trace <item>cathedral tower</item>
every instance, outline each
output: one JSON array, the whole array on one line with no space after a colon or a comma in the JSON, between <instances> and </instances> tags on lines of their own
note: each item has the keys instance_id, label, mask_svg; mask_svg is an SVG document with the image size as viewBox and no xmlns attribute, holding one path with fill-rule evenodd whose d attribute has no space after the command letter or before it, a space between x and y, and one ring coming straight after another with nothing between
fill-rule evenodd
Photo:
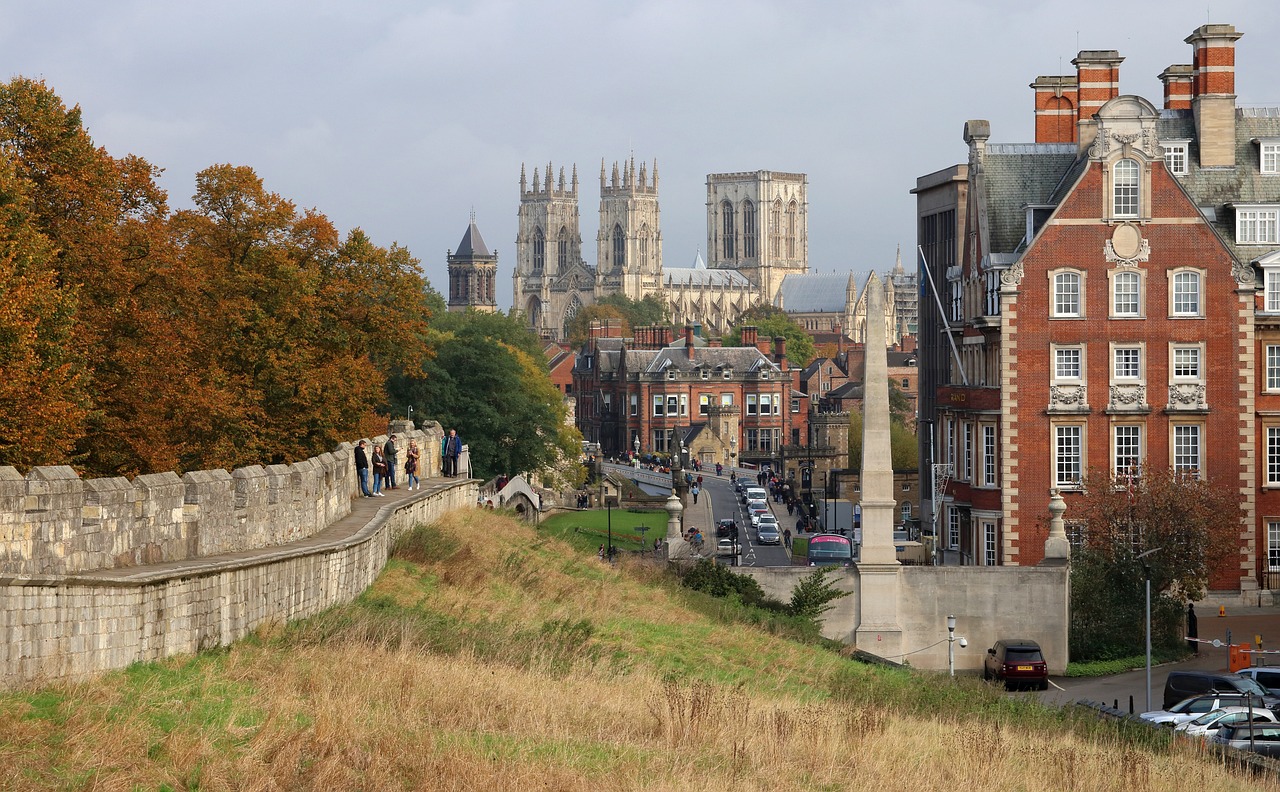
<instances>
[{"instance_id":1,"label":"cathedral tower","mask_svg":"<svg viewBox=\"0 0 1280 792\"><path fill-rule=\"evenodd\" d=\"M553 181L553 166L549 162L543 177L535 167L531 187L522 164L520 182L521 201L519 209L515 272L513 278L513 308L523 313L530 327L542 337L562 339L564 326L583 305L593 300L594 274L588 271L581 254L582 243L579 227L578 194L579 183L575 165L568 187L562 166L557 181Z\"/></svg>"},{"instance_id":2,"label":"cathedral tower","mask_svg":"<svg viewBox=\"0 0 1280 792\"><path fill-rule=\"evenodd\" d=\"M472 213L470 223L456 251L447 255L447 265L449 282L448 307L449 312L463 312L469 308L488 313L496 312L496 284L498 257L496 252L490 252L481 236Z\"/></svg>"},{"instance_id":3,"label":"cathedral tower","mask_svg":"<svg viewBox=\"0 0 1280 792\"><path fill-rule=\"evenodd\" d=\"M658 197L658 177L656 161L650 183L644 162L637 169L633 158L624 162L621 169L614 163L610 180L606 182L605 166L602 159L600 175L600 218L597 242L597 298L619 292L636 301L662 289L662 263Z\"/></svg>"},{"instance_id":4,"label":"cathedral tower","mask_svg":"<svg viewBox=\"0 0 1280 792\"><path fill-rule=\"evenodd\" d=\"M734 269L746 276L758 288L760 301L773 304L785 275L807 272L807 175L766 171L708 174L707 181L708 265L713 269Z\"/></svg>"}]
</instances>

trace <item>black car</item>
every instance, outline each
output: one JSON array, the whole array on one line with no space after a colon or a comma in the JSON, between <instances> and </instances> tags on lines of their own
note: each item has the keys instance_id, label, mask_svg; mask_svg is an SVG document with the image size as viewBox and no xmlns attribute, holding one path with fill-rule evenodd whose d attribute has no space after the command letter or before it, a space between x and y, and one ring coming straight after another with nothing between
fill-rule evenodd
<instances>
[{"instance_id":1,"label":"black car","mask_svg":"<svg viewBox=\"0 0 1280 792\"><path fill-rule=\"evenodd\" d=\"M1048 689L1048 678L1047 665L1037 642L1026 639L1004 639L996 642L992 648L988 649L983 672L983 679L1002 681L1007 689L1025 685L1043 690Z\"/></svg>"},{"instance_id":2,"label":"black car","mask_svg":"<svg viewBox=\"0 0 1280 792\"><path fill-rule=\"evenodd\" d=\"M1190 671L1173 671L1167 676L1163 699L1165 710L1185 699L1210 692L1247 694L1259 698L1268 709L1280 706L1280 698L1251 678L1233 674Z\"/></svg>"},{"instance_id":3,"label":"black car","mask_svg":"<svg viewBox=\"0 0 1280 792\"><path fill-rule=\"evenodd\" d=\"M717 521L716 528L716 534L717 538L738 538L738 528L734 519L722 519Z\"/></svg>"}]
</instances>

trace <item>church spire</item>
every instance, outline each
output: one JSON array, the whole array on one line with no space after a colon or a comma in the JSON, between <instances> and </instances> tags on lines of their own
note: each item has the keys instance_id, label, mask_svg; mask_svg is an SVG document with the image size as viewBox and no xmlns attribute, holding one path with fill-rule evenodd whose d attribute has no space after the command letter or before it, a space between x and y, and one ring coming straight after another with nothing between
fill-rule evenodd
<instances>
[{"instance_id":1,"label":"church spire","mask_svg":"<svg viewBox=\"0 0 1280 792\"><path fill-rule=\"evenodd\" d=\"M896 276L903 276L905 273L902 262L900 243L897 248L896 261L893 273Z\"/></svg>"},{"instance_id":2,"label":"church spire","mask_svg":"<svg viewBox=\"0 0 1280 792\"><path fill-rule=\"evenodd\" d=\"M520 185L521 193L524 194L527 190L527 183L525 165L522 161L520 179Z\"/></svg>"}]
</instances>

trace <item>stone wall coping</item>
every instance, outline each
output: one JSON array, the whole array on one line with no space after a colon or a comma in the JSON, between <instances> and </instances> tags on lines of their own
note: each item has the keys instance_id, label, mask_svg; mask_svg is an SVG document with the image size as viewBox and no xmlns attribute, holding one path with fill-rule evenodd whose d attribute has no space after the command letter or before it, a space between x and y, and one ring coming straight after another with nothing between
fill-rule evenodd
<instances>
[{"instance_id":1,"label":"stone wall coping","mask_svg":"<svg viewBox=\"0 0 1280 792\"><path fill-rule=\"evenodd\" d=\"M477 486L478 479L455 479L424 481L422 491L380 507L372 519L362 524L346 517L311 537L283 545L255 550L221 554L202 558L60 576L0 576L0 586L55 587L77 585L112 587L135 587L170 581L215 575L228 571L266 565L301 557L330 553L363 543L373 538L394 512L409 504L457 487Z\"/></svg>"}]
</instances>

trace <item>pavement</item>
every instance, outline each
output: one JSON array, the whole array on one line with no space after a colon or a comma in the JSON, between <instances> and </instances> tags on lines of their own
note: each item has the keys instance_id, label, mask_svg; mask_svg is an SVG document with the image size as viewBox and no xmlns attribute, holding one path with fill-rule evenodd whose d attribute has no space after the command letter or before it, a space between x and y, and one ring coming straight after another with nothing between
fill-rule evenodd
<instances>
[{"instance_id":1,"label":"pavement","mask_svg":"<svg viewBox=\"0 0 1280 792\"><path fill-rule=\"evenodd\" d=\"M1218 648L1206 643L1199 644L1199 653L1186 660L1154 666L1151 671L1150 701L1152 710L1162 708L1165 681L1170 671L1181 670L1228 672L1227 642L1254 644L1256 636L1261 636L1264 650L1273 649L1280 650L1280 607L1227 609L1226 616L1219 616L1217 611L1197 608L1199 638L1203 641L1221 640L1224 645ZM1097 701L1112 705L1123 711L1139 713L1147 710L1147 696L1145 692L1146 668L1111 676L1086 679L1051 677L1049 690L1038 693L1043 702L1061 705L1083 700ZM1280 665L1280 654L1255 656L1255 665Z\"/></svg>"}]
</instances>

